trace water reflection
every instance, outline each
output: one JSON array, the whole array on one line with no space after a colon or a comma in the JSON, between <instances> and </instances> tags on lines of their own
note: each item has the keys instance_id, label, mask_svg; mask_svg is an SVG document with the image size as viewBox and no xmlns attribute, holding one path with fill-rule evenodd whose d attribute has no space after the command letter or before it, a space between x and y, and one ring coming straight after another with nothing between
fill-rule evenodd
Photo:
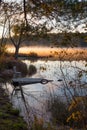
<instances>
[{"instance_id":1,"label":"water reflection","mask_svg":"<svg viewBox=\"0 0 87 130\"><path fill-rule=\"evenodd\" d=\"M87 85L87 74L85 73L87 70L86 63L87 65L86 61L71 61L73 62L65 61L64 62L58 61L42 61L38 60L37 62L31 62L27 60L24 61L27 65L27 67L32 64L36 66L37 70L37 74L33 75L32 77L44 78L48 79L53 80L53 82L46 85L39 84L27 85L23 86L23 89L27 103L29 104L29 108L33 111L32 113L40 115L41 117L44 116L44 118L48 118L46 112L46 102L49 97L49 95L56 95L60 97L64 97L62 98L65 99L65 92L69 95L71 91L73 93L70 95L70 99L73 94L74 96L76 95L80 96L85 94L86 95L87 95L86 86L84 92L83 84ZM17 94L13 96L13 101L15 106L19 107L21 109L23 116L24 114L24 108L23 103L20 97L20 92L17 93ZM80 78L80 76L78 76L80 71L83 71L83 74ZM62 82L58 82L58 79L62 79ZM32 108L34 109L31 109Z\"/></svg>"}]
</instances>

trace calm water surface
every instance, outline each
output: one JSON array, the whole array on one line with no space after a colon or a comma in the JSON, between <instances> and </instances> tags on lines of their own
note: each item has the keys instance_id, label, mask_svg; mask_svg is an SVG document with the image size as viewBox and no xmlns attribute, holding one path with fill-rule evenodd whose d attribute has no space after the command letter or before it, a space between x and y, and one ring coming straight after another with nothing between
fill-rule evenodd
<instances>
[{"instance_id":1,"label":"calm water surface","mask_svg":"<svg viewBox=\"0 0 87 130\"><path fill-rule=\"evenodd\" d=\"M44 78L53 80L54 81L45 85L40 84L28 85L23 86L23 90L25 94L26 101L28 102L29 106L29 108L32 108L34 114L35 113L41 115L41 117L44 116L47 118L46 109L46 102L48 98L49 100L49 94L53 95L53 94L58 96L60 97L64 97L64 89L66 85L66 82L68 85L70 81L75 81L73 82L77 84L73 86L76 87L78 87L78 84L81 83L81 84L83 83L87 84L87 75L85 73L80 77L78 79L78 75L81 70L86 71L87 69L86 65L87 63L86 61L71 61L73 62L65 61L41 61L39 60L35 62L31 62L27 60L24 61L27 65L27 67L32 64L36 66L37 70L37 73L31 77L38 78ZM14 106L18 107L21 111L24 116L24 110L23 103L20 97L20 92L13 96L13 102ZM85 92L78 88L79 89L75 91L72 90L72 94L74 94L78 92L79 90L79 94L83 95L82 94ZM62 81L60 82L57 80L62 79ZM11 92L11 86L9 86ZM69 93L68 90L67 93Z\"/></svg>"}]
</instances>

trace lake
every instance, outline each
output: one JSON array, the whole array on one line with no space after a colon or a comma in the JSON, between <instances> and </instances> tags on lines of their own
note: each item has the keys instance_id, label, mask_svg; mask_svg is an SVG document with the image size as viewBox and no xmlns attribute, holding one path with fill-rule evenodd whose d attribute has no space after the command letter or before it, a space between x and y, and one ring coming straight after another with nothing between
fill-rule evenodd
<instances>
[{"instance_id":1,"label":"lake","mask_svg":"<svg viewBox=\"0 0 87 130\"><path fill-rule=\"evenodd\" d=\"M32 65L36 66L37 70L37 73L31 77L38 78L43 78L51 80L53 80L53 82L49 82L49 83L45 85L39 84L28 85L22 86L23 88L24 93L30 112L31 110L31 116L32 114L33 113L40 116L41 117L46 118L47 121L49 118L49 114L47 114L46 106L47 100L48 100L50 96L55 95L59 97L64 100L65 100L65 92L68 96L69 94L71 99L73 94L73 96L77 95L79 96L83 95L87 95L87 86L86 88L87 82L87 73L84 72L87 72L87 62L85 61L71 61L73 62L65 61L45 61L39 60L35 62L31 62L28 60L24 60L23 62L27 64L27 67L32 64ZM25 110L22 99L19 97L21 97L20 92L16 92L16 94L14 94L12 98L12 103L13 101L14 106L20 109L23 116L24 115L25 117ZM12 91L12 87L9 85L8 84L8 88L10 88L10 92ZM61 79L63 81L57 81ZM83 75L82 73L83 71Z\"/></svg>"}]
</instances>

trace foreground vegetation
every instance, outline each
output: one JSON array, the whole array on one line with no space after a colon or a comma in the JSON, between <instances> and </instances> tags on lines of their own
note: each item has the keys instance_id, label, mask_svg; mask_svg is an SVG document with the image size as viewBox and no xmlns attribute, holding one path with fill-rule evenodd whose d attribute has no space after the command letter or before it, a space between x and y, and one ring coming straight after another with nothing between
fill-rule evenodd
<instances>
[{"instance_id":1,"label":"foreground vegetation","mask_svg":"<svg viewBox=\"0 0 87 130\"><path fill-rule=\"evenodd\" d=\"M30 121L29 124L31 126L29 130L69 130L72 128L74 130L79 130L77 129L84 130L82 129L86 130L87 126L87 121L86 123L87 117L87 109L86 111L87 105L87 97L86 95L82 96L77 93L75 96L76 89L75 91L75 84L77 87L77 84L73 78L73 81L69 81L71 82L67 83L67 86L64 86L65 90L65 94L68 90L69 92L68 96L67 94L65 95L67 103L60 99L57 95L50 95L47 102L47 112L49 112L51 113L51 117L50 122L46 122L43 118L39 118L36 116L35 115L32 122L30 115L28 119ZM25 130L27 129L27 125L26 124L20 116L19 118L19 110L13 108L12 105L9 100L7 95L4 90L0 87L0 124L1 122L0 126L1 130L13 130L11 129L18 130ZM10 82L10 81L13 76L13 71L12 71L14 64L16 67L18 69L16 70L21 72L22 76L24 76L27 74L30 76L32 76L32 72L34 75L37 71L34 65L29 66L29 69L27 69L26 65L19 60L15 60L14 58L7 58L3 56L0 59L0 74L1 72L0 79L1 83L4 82L2 83ZM78 72L77 78L79 83L80 83L78 87L79 87L80 90L85 87L87 87L83 84L81 84L81 79L85 72L86 75L87 73L87 72L80 69ZM74 94L73 95L69 88L72 88L74 92ZM61 70L62 72L62 67ZM65 82L67 82L66 80ZM27 109L29 109L28 107ZM31 109L33 109L32 107ZM3 84L2 85L3 87ZM9 127L6 127L7 126Z\"/></svg>"},{"instance_id":2,"label":"foreground vegetation","mask_svg":"<svg viewBox=\"0 0 87 130\"><path fill-rule=\"evenodd\" d=\"M13 78L14 74L14 66L16 67L16 71L17 71L21 72L21 76L23 77L29 74L29 76L36 72L36 68L32 65L29 67L29 71L25 63L21 62L20 60L16 60L12 57L7 57L4 49L0 51L0 56L1 54L0 59L0 130L13 130L11 129L16 130L28 130L28 128L27 124L24 120L23 117L20 116L20 111L17 109L13 108L13 106L9 98L8 93L6 93L6 89L3 89L3 86L6 85L7 82L11 83L11 79Z\"/></svg>"},{"instance_id":3,"label":"foreground vegetation","mask_svg":"<svg viewBox=\"0 0 87 130\"><path fill-rule=\"evenodd\" d=\"M71 100L70 104L68 104L62 100L60 99L62 98L56 97L51 97L50 101L49 99L48 102L48 112L49 110L52 114L52 121L54 124L62 126L62 125L64 126L68 126L73 128L74 129L82 129L86 130L87 128L87 109L86 111L87 105L87 96L84 96L80 97L73 97L75 98Z\"/></svg>"},{"instance_id":4,"label":"foreground vegetation","mask_svg":"<svg viewBox=\"0 0 87 130\"><path fill-rule=\"evenodd\" d=\"M29 122L31 127L30 126L29 130L69 130L71 129L76 130L80 129L81 130L86 130L87 128L87 109L86 111L87 105L87 96L85 95L82 96L77 93L75 96L76 89L75 86L79 87L80 91L84 86L85 88L87 84L81 84L81 79L84 74L87 75L87 71L85 70L78 69L78 74L76 78L78 79L79 86L77 84L75 79L74 79L68 83L67 82L64 75L64 80L66 84L64 87L66 92L68 90L70 95L65 95L67 101L66 103L58 97L57 96L53 96L49 97L48 103L47 106L47 112L48 110L51 114L51 118L50 122L46 122L43 118L39 118L36 116L35 115L32 122L32 120L30 116L29 119L31 122ZM27 125L24 121L22 117L19 116L19 110L13 108L11 103L10 102L8 97L4 90L0 86L0 130L10 130L14 129L15 130L27 130ZM16 60L12 57L7 58L6 54L3 49L1 52L0 63L0 82L3 83L9 82L13 76L14 72L13 71L13 67L16 66L17 71L21 72L22 77L27 75L32 76L32 72L34 75L37 71L35 67L35 66L32 65L27 68L26 64L20 61L21 60ZM74 92L74 96L70 90L70 88L72 88ZM36 55L32 53L31 56L33 55L36 56ZM63 74L62 68L60 68L62 72ZM87 66L86 64L85 67ZM58 55L57 53L56 55ZM2 85L3 87L3 84Z\"/></svg>"},{"instance_id":5,"label":"foreground vegetation","mask_svg":"<svg viewBox=\"0 0 87 130\"><path fill-rule=\"evenodd\" d=\"M23 118L19 116L19 112L20 113L18 109L14 109L12 106L12 104L11 104L8 96L1 86L0 84L0 130L13 130L11 129L16 130L27 130L27 125Z\"/></svg>"},{"instance_id":6,"label":"foreground vegetation","mask_svg":"<svg viewBox=\"0 0 87 130\"><path fill-rule=\"evenodd\" d=\"M59 47L63 46L63 47L67 46L68 47L75 47L79 46L79 37L80 35L74 33L69 35L68 34L67 32L71 32L73 31L77 32L80 25L84 25L83 30L86 31L87 27L87 14L87 10L86 5L87 7L87 1L83 0L67 0L58 1L56 0L52 1L48 1L46 2L41 0L35 1L36 0L28 1L23 0L21 3L13 2L0 1L0 17L1 15L0 21L0 25L2 28L0 44L0 81L2 86L4 85L1 83L7 83L12 78L14 74L13 69L14 66L16 66L17 71L20 71L22 76L28 75L32 75L32 72L36 73L36 70L34 66L29 67L29 71L28 73L26 65L19 60L17 60L19 55L19 50L21 47L22 43L28 39L30 41L33 37L30 38L30 34L32 36L37 35L40 39L43 35L46 39L47 34L56 29L56 32L62 32L63 35L64 33L64 37L60 34L59 38L54 36L52 37L48 37L47 40L53 42L50 47L55 47L53 46ZM78 130L79 129L87 129L87 121L86 123L87 117L87 109L86 111L87 105L87 98L86 96L87 94L82 97L71 93L70 88L71 87L75 89L73 90L76 90L77 84L76 80L74 80L76 84L74 86L72 80L68 85L67 80L65 81L65 77L64 75L65 86L65 90L69 90L70 96L66 94L67 100L69 102L67 105L59 100L58 98L52 97L48 102L51 104L48 104L49 111L51 112L52 116L52 122L54 126L56 123L56 127L52 126L51 123L44 123L44 119L38 119L38 118L34 116L33 122L29 122L31 123L31 130L67 130L71 128L69 127L65 127L66 125L71 126L74 130L76 126ZM12 108L12 104L9 101L8 97L2 87L0 87L0 130L27 130L26 124L20 116L19 118L19 111ZM79 59L79 55L77 52L73 54L74 53L68 53L71 54L67 56L67 52L63 51L60 55L56 50L54 54L55 56L56 54L57 60L78 60L76 59L82 60L87 60L87 54L84 55L82 51L80 55L81 56ZM4 38L8 36L12 46L14 46L15 50L15 59L10 57L9 59L7 56L7 52L5 56L4 54L5 48L3 43L7 44L7 40ZM80 70L78 74L79 74L78 78L78 82L81 83L81 79L84 70ZM38 57L34 52L33 55L34 59L35 58L39 58ZM83 87L85 86L79 83L79 87ZM59 128L58 124L59 125L64 126L64 127ZM47 57L52 57L53 55L51 54ZM87 43L86 40L85 38L85 43ZM29 56L31 59L32 55ZM87 88L87 82L85 85L86 85ZM54 21L55 19L55 23L54 25ZM30 16L30 18L27 17ZM30 121L30 116L29 119Z\"/></svg>"},{"instance_id":7,"label":"foreground vegetation","mask_svg":"<svg viewBox=\"0 0 87 130\"><path fill-rule=\"evenodd\" d=\"M72 130L86 130L87 128L87 123L86 125L87 117L87 109L86 111L87 105L87 96L83 96L85 97L76 97L75 100L72 100L70 105L68 105L62 101L59 97L50 97L48 101L48 105L47 109L52 113L52 118L51 122L45 122L43 118L37 118L35 115L30 129L29 130ZM12 106L12 105L9 100L9 98L5 91L5 89L4 91L0 85L0 130L13 130L11 129L18 130L26 130L28 129L27 126L26 122L24 121L22 117L19 116L19 112L20 113L18 109L14 109Z\"/></svg>"}]
</instances>

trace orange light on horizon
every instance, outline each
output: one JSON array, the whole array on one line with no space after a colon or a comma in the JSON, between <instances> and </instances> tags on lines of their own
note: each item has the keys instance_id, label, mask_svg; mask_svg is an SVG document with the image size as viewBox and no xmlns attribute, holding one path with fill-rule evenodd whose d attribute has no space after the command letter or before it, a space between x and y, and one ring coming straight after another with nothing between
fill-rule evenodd
<instances>
[{"instance_id":1,"label":"orange light on horizon","mask_svg":"<svg viewBox=\"0 0 87 130\"><path fill-rule=\"evenodd\" d=\"M87 55L87 49L79 48L59 48L53 47L55 48L47 47L40 47L36 46L38 47L35 46L31 47L33 46L28 46L30 47L26 46L24 47L20 47L19 50L19 54L23 54L28 55L31 53L35 53L39 56L52 56L56 57L61 56L66 56L64 55L68 56L66 55L70 56L71 55L76 56L78 54L79 55L83 55L83 54ZM9 53L14 53L15 52L15 48L13 46L9 46L8 45L7 50Z\"/></svg>"}]
</instances>

